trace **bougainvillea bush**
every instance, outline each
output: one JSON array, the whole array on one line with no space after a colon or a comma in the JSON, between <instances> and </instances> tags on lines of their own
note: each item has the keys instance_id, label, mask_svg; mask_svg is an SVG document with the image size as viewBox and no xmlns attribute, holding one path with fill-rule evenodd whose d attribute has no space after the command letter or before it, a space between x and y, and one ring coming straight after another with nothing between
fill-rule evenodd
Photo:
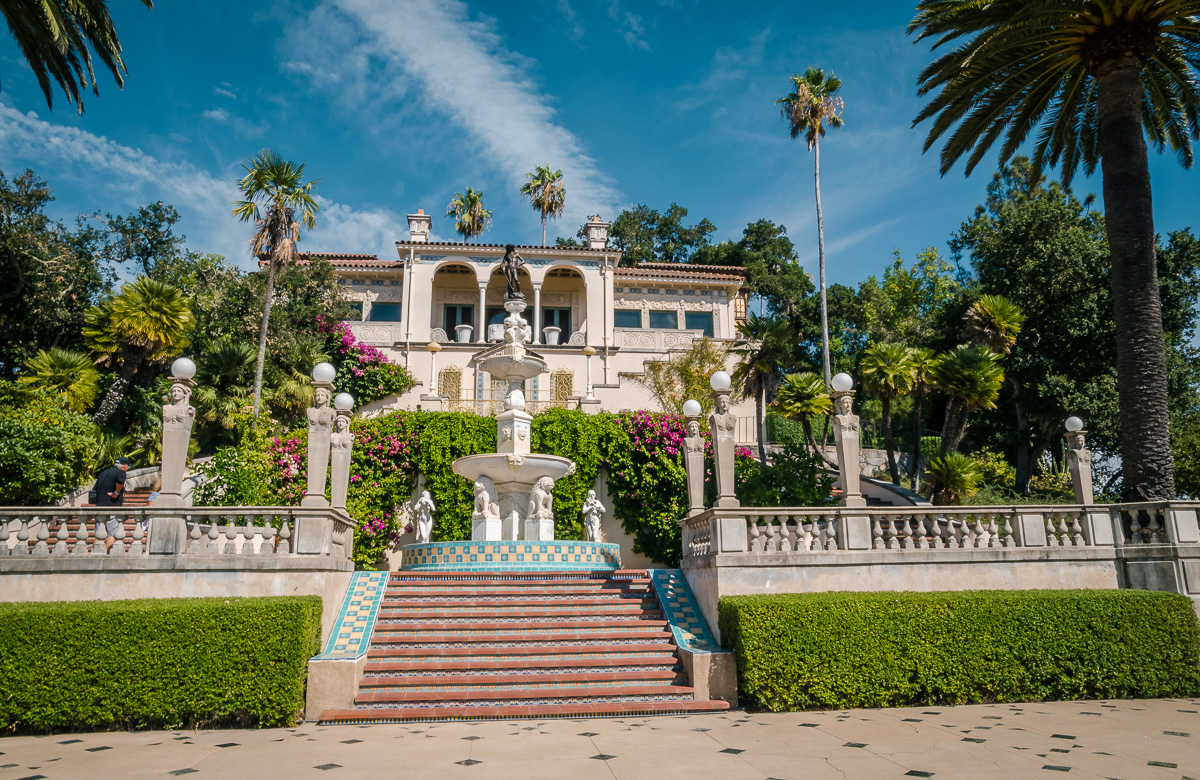
<instances>
[{"instance_id":1,"label":"bougainvillea bush","mask_svg":"<svg viewBox=\"0 0 1200 780\"><path fill-rule=\"evenodd\" d=\"M327 342L326 346L337 373L335 384L337 392L348 392L355 400L356 408L372 401L392 395L400 395L415 386L415 380L404 367L393 363L379 350L358 340L353 334L348 324L340 321L330 321L318 315L318 331L325 335Z\"/></svg>"},{"instance_id":2,"label":"bougainvillea bush","mask_svg":"<svg viewBox=\"0 0 1200 780\"><path fill-rule=\"evenodd\" d=\"M557 408L533 417L531 443L534 451L566 457L576 462L576 472L555 482L554 498L556 538L577 539L584 537L580 514L587 492L603 472L615 514L634 541L634 551L665 565L677 565L681 556L679 521L687 511L686 474L683 463L684 420L679 415L643 412L589 414ZM403 532L400 508L413 496L419 474L436 505L434 541L469 539L473 505L472 484L452 472L452 461L468 455L495 451L495 419L467 413L398 411L370 419L357 418L351 423L355 436L347 508L357 524L354 559L361 568L378 565ZM303 430L272 437L259 437L237 449L236 457L219 453L216 459L234 467L211 473L207 496L221 496L221 482L237 485L248 482L258 486L258 491L232 490L229 495L261 495L283 505L298 505L305 485ZM780 473L760 467L746 448L737 448L737 492L748 505L753 499L786 495L805 496L807 505L829 504L829 481L815 460L783 454ZM710 502L715 495L710 444L705 441L710 457L705 467ZM236 464L270 473L253 478L237 471Z\"/></svg>"}]
</instances>

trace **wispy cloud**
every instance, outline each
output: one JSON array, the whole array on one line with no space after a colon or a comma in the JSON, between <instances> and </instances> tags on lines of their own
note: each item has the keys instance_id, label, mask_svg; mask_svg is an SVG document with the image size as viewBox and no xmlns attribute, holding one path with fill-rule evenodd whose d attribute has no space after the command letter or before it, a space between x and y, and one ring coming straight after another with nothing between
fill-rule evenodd
<instances>
[{"instance_id":1,"label":"wispy cloud","mask_svg":"<svg viewBox=\"0 0 1200 780\"><path fill-rule=\"evenodd\" d=\"M624 199L586 151L580 137L557 122L551 99L540 90L530 60L509 49L492 20L474 17L461 0L401 0L383 5L367 0L331 0L297 23L296 34L302 37L333 30L339 39L348 37L347 23L352 24L357 38L349 62L340 57L309 58L292 62L288 67L305 73L317 86L336 87L364 104L381 93L391 98L390 113L411 113L414 107L401 101L412 87L425 105L466 134L473 158L503 179L512 192L524 182L524 174L543 162L563 170L568 195L567 210L561 224L582 223L590 213L614 214ZM381 109L371 113L382 115L389 112Z\"/></svg>"},{"instance_id":2,"label":"wispy cloud","mask_svg":"<svg viewBox=\"0 0 1200 780\"><path fill-rule=\"evenodd\" d=\"M230 116L229 112L222 108L216 108L202 112L202 117L209 120L217 122L224 122L228 120Z\"/></svg>"},{"instance_id":3,"label":"wispy cloud","mask_svg":"<svg viewBox=\"0 0 1200 780\"><path fill-rule=\"evenodd\" d=\"M617 25L627 45L633 48L645 51L649 51L651 47L646 38L646 31L642 16L622 9L618 0L610 0L608 7L609 18Z\"/></svg>"},{"instance_id":4,"label":"wispy cloud","mask_svg":"<svg viewBox=\"0 0 1200 780\"><path fill-rule=\"evenodd\" d=\"M237 93L234 87L227 82L222 81L220 86L214 87L212 91L214 95L223 96L235 100L239 99Z\"/></svg>"},{"instance_id":5,"label":"wispy cloud","mask_svg":"<svg viewBox=\"0 0 1200 780\"><path fill-rule=\"evenodd\" d=\"M250 228L236 221L230 214L231 204L240 197L236 182L240 169L215 175L190 163L164 160L78 128L45 121L33 112L25 113L0 102L0 166L6 169L21 165L37 165L37 171L53 185L56 180L73 180L95 195L94 203L83 207L116 212L160 199L177 207L182 217L181 226L194 250L220 253L243 267L251 266L247 246ZM388 258L406 226L403 216L384 209L359 209L319 197L320 210L316 228L303 236L306 248L329 251L371 251Z\"/></svg>"},{"instance_id":6,"label":"wispy cloud","mask_svg":"<svg viewBox=\"0 0 1200 780\"><path fill-rule=\"evenodd\" d=\"M585 30L569 0L557 0L556 7L566 23L566 29L567 33L572 39L577 41L583 38Z\"/></svg>"}]
</instances>

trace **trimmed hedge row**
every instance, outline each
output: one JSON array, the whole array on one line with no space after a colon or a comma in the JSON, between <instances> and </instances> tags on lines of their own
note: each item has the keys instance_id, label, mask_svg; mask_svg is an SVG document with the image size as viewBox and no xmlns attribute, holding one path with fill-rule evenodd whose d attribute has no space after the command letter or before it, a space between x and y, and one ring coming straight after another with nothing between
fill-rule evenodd
<instances>
[{"instance_id":1,"label":"trimmed hedge row","mask_svg":"<svg viewBox=\"0 0 1200 780\"><path fill-rule=\"evenodd\" d=\"M165 599L100 602L0 603L0 728L11 731L236 725L241 726L292 725L303 708L308 658L320 651L321 601L317 596L302 597Z\"/></svg>"},{"instance_id":2,"label":"trimmed hedge row","mask_svg":"<svg viewBox=\"0 0 1200 780\"><path fill-rule=\"evenodd\" d=\"M722 641L736 653L741 698L749 705L773 711L991 702L1123 698L1188 697L1200 695L1200 624L1189 598L1175 594L1132 590L1074 591L977 591L921 593L832 593L730 597L719 600L719 624Z\"/></svg>"}]
</instances>

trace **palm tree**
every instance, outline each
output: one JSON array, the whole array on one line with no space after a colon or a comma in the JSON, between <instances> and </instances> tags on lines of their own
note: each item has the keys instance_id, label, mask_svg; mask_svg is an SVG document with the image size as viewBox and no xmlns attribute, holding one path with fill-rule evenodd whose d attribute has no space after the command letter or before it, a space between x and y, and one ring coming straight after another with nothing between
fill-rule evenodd
<instances>
[{"instance_id":1,"label":"palm tree","mask_svg":"<svg viewBox=\"0 0 1200 780\"><path fill-rule=\"evenodd\" d=\"M733 373L732 380L740 388L742 399L753 397L756 403L756 418L758 429L758 444L761 464L766 467L766 454L765 445L766 433L764 412L767 396L772 395L780 385L782 368L789 360L796 335L789 321L783 318L763 317L751 313L748 319L737 322L737 331L740 338L731 345L729 352L740 357L740 361Z\"/></svg>"},{"instance_id":2,"label":"palm tree","mask_svg":"<svg viewBox=\"0 0 1200 780\"><path fill-rule=\"evenodd\" d=\"M19 384L60 393L66 406L72 411L81 413L90 408L99 392L100 374L95 368L91 359L85 354L52 346L50 350L41 350L25 364L27 372L18 379Z\"/></svg>"},{"instance_id":3,"label":"palm tree","mask_svg":"<svg viewBox=\"0 0 1200 780\"><path fill-rule=\"evenodd\" d=\"M860 379L865 390L880 399L882 408L882 426L888 460L889 473L894 484L900 485L899 473L896 461L891 415L891 403L893 399L910 390L915 380L916 367L910 349L902 345L885 343L872 345L863 352L859 368Z\"/></svg>"},{"instance_id":4,"label":"palm tree","mask_svg":"<svg viewBox=\"0 0 1200 780\"><path fill-rule=\"evenodd\" d=\"M936 355L933 350L925 348L910 348L910 356L913 366L913 381L912 390L914 423L913 468L910 484L913 490L919 489L921 468L921 443L923 436L923 400L929 391L931 382L929 376L936 359Z\"/></svg>"},{"instance_id":5,"label":"palm tree","mask_svg":"<svg viewBox=\"0 0 1200 780\"><path fill-rule=\"evenodd\" d=\"M994 406L1004 379L1003 370L999 363L1000 355L989 348L971 345L962 345L940 356L929 371L929 377L935 386L944 391L950 396L943 427L941 447L943 451L956 451L966 433L969 413L980 408L990 409Z\"/></svg>"},{"instance_id":6,"label":"palm tree","mask_svg":"<svg viewBox=\"0 0 1200 780\"><path fill-rule=\"evenodd\" d=\"M928 469L931 484L929 493L933 503L941 505L961 504L962 500L976 493L983 478L982 469L969 457L957 452L946 452L930 458Z\"/></svg>"},{"instance_id":7,"label":"palm tree","mask_svg":"<svg viewBox=\"0 0 1200 780\"><path fill-rule=\"evenodd\" d=\"M492 212L488 209L483 208L483 193L468 187L465 195L457 193L447 206L445 216L449 217L453 216L456 220L455 228L463 237L464 241L468 241L472 238L481 234L490 227L492 219Z\"/></svg>"},{"instance_id":8,"label":"palm tree","mask_svg":"<svg viewBox=\"0 0 1200 780\"><path fill-rule=\"evenodd\" d=\"M301 183L305 166L283 159L273 150L263 149L242 166L247 173L238 183L245 200L235 202L232 214L244 222L254 220L255 229L250 242L251 254L267 264L267 280L263 313L260 330L253 391L255 417L259 414L261 406L263 365L265 361L267 332L274 291L274 278L277 270L293 261L301 224L309 230L313 227L318 206L312 194L319 179Z\"/></svg>"},{"instance_id":9,"label":"palm tree","mask_svg":"<svg viewBox=\"0 0 1200 780\"><path fill-rule=\"evenodd\" d=\"M188 343L188 333L194 321L187 299L179 289L163 282L141 277L134 282L125 285L117 296L94 307L86 314L83 335L90 348L101 355L101 363L119 365L117 376L93 417L96 424L103 425L117 409L134 375L142 365L181 353Z\"/></svg>"},{"instance_id":10,"label":"palm tree","mask_svg":"<svg viewBox=\"0 0 1200 780\"><path fill-rule=\"evenodd\" d=\"M1147 159L1146 134L1159 151L1170 145L1186 168L1193 164L1192 141L1200 136L1200 89L1194 72L1200 62L1200 3L1196 0L998 0L921 0L908 30L920 39L933 38L935 48L954 45L920 73L920 95L935 94L913 123L934 120L925 144L927 150L949 133L940 153L943 175L968 151L967 175L1002 135L1001 166L1032 136L1034 171L1061 164L1062 181L1069 184L1081 162L1089 175L1101 165L1106 232L1112 260L1110 281L1114 304L1123 477L1128 497L1137 500L1174 499L1174 468L1168 424L1168 382L1156 264L1151 185Z\"/></svg>"},{"instance_id":11,"label":"palm tree","mask_svg":"<svg viewBox=\"0 0 1200 780\"><path fill-rule=\"evenodd\" d=\"M89 49L94 50L98 60L108 68L119 87L123 87L123 76L127 71L121 56L121 46L104 0L45 0L37 3L3 2L0 7L11 33L42 89L48 106L52 108L52 79L64 92L69 102L77 105L79 113L83 113L82 92L89 88L98 96L98 87ZM141 0L148 9L153 7L152 0Z\"/></svg>"},{"instance_id":12,"label":"palm tree","mask_svg":"<svg viewBox=\"0 0 1200 780\"><path fill-rule=\"evenodd\" d=\"M533 208L540 213L542 225L542 246L546 245L547 218L557 219L562 215L565 205L565 190L563 186L563 176L561 170L550 171L549 165L538 165L534 172L526 174L528 180L521 189L521 194L528 197Z\"/></svg>"},{"instance_id":13,"label":"palm tree","mask_svg":"<svg viewBox=\"0 0 1200 780\"><path fill-rule=\"evenodd\" d=\"M820 193L820 158L819 141L826 131L826 126L836 129L843 127L841 113L845 103L838 93L842 83L831 74L827 77L822 69L809 67L803 76L795 73L792 78L792 92L776 101L776 105L782 105L781 114L789 123L792 140L804 133L808 149L814 152L814 172L818 235L820 312L822 335L822 353L824 380L827 387L831 387L831 378L822 207Z\"/></svg>"},{"instance_id":14,"label":"palm tree","mask_svg":"<svg viewBox=\"0 0 1200 780\"><path fill-rule=\"evenodd\" d=\"M996 295L984 295L975 303L970 306L965 317L966 322L964 336L977 345L986 346L997 352L1007 355L1011 352L1025 317L1020 308L1004 296Z\"/></svg>"},{"instance_id":15,"label":"palm tree","mask_svg":"<svg viewBox=\"0 0 1200 780\"><path fill-rule=\"evenodd\" d=\"M246 381L252 377L256 360L256 351L247 342L224 336L207 344L198 359L198 382L192 396L199 418L228 431L236 426L236 416L253 403Z\"/></svg>"},{"instance_id":16,"label":"palm tree","mask_svg":"<svg viewBox=\"0 0 1200 780\"><path fill-rule=\"evenodd\" d=\"M780 414L799 421L811 449L828 465L835 469L839 467L837 461L831 458L818 446L811 424L811 417L818 415L827 416L833 408L832 400L827 389L820 376L812 372L792 373L783 378L777 396L775 407Z\"/></svg>"}]
</instances>

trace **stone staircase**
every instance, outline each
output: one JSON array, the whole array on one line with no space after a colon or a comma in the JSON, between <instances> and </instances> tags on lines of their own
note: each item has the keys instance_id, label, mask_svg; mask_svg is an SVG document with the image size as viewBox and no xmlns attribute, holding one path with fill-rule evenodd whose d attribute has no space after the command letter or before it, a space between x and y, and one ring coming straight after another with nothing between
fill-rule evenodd
<instances>
[{"instance_id":1,"label":"stone staircase","mask_svg":"<svg viewBox=\"0 0 1200 780\"><path fill-rule=\"evenodd\" d=\"M325 711L321 723L355 723L675 714L729 709L725 701L697 701L687 682L669 626L647 571L625 570L610 572L447 573L393 572L377 620L354 709Z\"/></svg>"}]
</instances>

